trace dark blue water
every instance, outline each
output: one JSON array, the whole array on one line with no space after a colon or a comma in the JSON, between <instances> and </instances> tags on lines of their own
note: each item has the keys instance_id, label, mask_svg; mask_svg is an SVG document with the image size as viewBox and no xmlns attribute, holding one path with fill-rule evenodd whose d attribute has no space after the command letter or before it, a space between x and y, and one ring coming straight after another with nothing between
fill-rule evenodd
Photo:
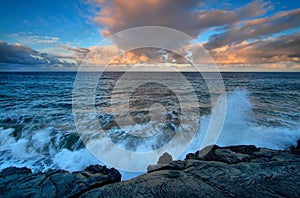
<instances>
[{"instance_id":1,"label":"dark blue water","mask_svg":"<svg viewBox=\"0 0 300 198\"><path fill-rule=\"evenodd\" d=\"M73 89L76 73L59 72L31 73L0 73L0 169L10 166L28 166L36 170L45 170L51 168L61 168L71 170L80 170L90 164L101 163L85 149L77 133L72 112L72 103ZM226 92L226 117L222 132L217 142L219 145L252 144L263 147L278 149L285 149L296 142L300 137L300 73L222 73ZM116 124L114 112L118 111L123 108L122 103L123 96L127 94L125 89L120 92L114 92L115 86L124 73L105 73L99 80L95 96L96 106L99 123L107 132L113 142L125 148L133 151L141 149L153 149L163 146L165 142L170 140L178 130L179 125L185 125L180 120L181 111L178 98L173 89L161 86L159 82L145 84L134 91L130 96L130 115L136 124L120 127ZM200 119L196 122L200 122L198 132L205 131L212 111L218 106L218 102L212 103L210 94L203 78L197 73L182 73L192 86L192 92L196 94L199 104ZM165 108L160 114L166 117L160 125L154 125L149 114L149 108L154 104L160 104L156 109ZM145 141L129 135L123 131L129 130L135 133L146 132L151 135L156 126L162 127L162 132L153 139L149 138ZM193 143L186 152L193 152L199 149L200 136L196 136ZM180 94L184 95L187 88L182 83L174 81L174 87L178 88ZM112 94L120 100L111 103ZM89 82L80 86L84 89L89 87ZM90 118L86 117L82 122L88 122ZM88 77L94 73L86 73ZM185 129L190 130L188 124ZM157 75L154 73L148 76Z\"/></svg>"}]
</instances>

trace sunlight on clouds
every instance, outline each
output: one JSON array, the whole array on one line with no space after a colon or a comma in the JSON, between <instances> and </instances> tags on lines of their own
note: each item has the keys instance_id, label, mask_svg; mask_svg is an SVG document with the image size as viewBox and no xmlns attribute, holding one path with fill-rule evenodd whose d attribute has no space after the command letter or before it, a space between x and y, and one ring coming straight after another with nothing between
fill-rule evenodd
<instances>
[{"instance_id":1,"label":"sunlight on clouds","mask_svg":"<svg viewBox=\"0 0 300 198\"><path fill-rule=\"evenodd\" d=\"M202 43L180 46L175 53L160 49L139 49L128 51L124 47L129 41L136 42L138 38L145 41L143 34L130 37L124 42L120 39L115 39L113 45L100 46L91 42L82 46L80 41L64 43L64 35L57 33L50 34L46 32L40 33L35 29L28 31L12 31L6 34L6 39L11 41L0 42L0 63L34 65L51 69L51 66L61 69L77 68L80 64L89 67L102 67L108 63L116 70L119 68L123 69L131 65L143 67L147 65L154 70L162 70L164 66L169 66L190 72L189 62L203 65L200 67L207 69L210 64L217 63L222 71L256 71L283 71L300 71L299 65L300 61L300 34L297 30L300 26L300 9L294 6L284 10L274 10L274 2L270 1L256 0L249 2L243 2L226 7L224 2L214 1L190 0L132 0L128 1L120 0L88 0L79 2L80 6L77 8L80 13L72 23L81 23L81 13L90 13L83 19L94 27L92 34L97 35L101 38L111 36L126 29L144 26L160 26L172 28L185 33L198 40L202 39ZM168 39L173 43L177 43L170 35L150 34L158 44ZM202 45L206 48L212 59L198 48ZM91 29L84 29L85 35L90 33ZM65 34L72 34L67 28ZM152 65L157 63L157 69ZM24 18L23 21L31 22ZM42 24L47 24L46 19ZM79 9L89 9L88 11Z\"/></svg>"}]
</instances>

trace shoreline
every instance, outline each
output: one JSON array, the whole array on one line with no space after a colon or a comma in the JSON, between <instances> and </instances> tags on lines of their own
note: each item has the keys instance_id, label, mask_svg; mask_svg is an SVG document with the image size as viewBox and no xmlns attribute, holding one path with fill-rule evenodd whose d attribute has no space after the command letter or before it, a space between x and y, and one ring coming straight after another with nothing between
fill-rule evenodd
<instances>
[{"instance_id":1,"label":"shoreline","mask_svg":"<svg viewBox=\"0 0 300 198\"><path fill-rule=\"evenodd\" d=\"M70 172L62 170L50 170L46 172L34 173L28 168L22 168L10 167L2 170L0 174L0 196L11 197L17 196L44 197L106 197L141 196L150 197L165 196L169 197L178 196L199 196L234 197L243 195L247 197L264 196L276 196L295 197L300 195L300 191L297 187L300 183L300 140L297 141L298 145L293 147L288 151L266 149L264 148L258 148L252 145L245 145L221 147L214 145L193 153L188 154L184 160L173 161L168 164L164 164L152 165L151 170L146 173L129 180L121 181L121 175L118 170L99 165L92 165L88 167L83 171ZM206 149L210 150L203 155L201 154Z\"/></svg>"}]
</instances>

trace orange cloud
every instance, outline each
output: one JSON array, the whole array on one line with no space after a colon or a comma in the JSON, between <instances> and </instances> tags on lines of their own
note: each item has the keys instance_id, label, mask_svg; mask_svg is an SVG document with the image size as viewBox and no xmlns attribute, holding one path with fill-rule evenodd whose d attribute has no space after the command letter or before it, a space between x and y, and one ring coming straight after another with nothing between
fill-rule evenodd
<instances>
[{"instance_id":1,"label":"orange cloud","mask_svg":"<svg viewBox=\"0 0 300 198\"><path fill-rule=\"evenodd\" d=\"M144 63L162 63L183 64L187 64L187 61L197 64L209 64L213 63L222 64L230 64L234 65L239 64L269 64L265 68L276 69L285 69L282 65L277 65L277 63L288 62L293 62L295 64L300 62L300 55L299 51L300 41L300 33L287 36L283 36L250 43L248 42L244 42L234 45L228 45L208 51L213 59L211 59L203 49L200 44L193 44L187 45L176 51L177 53L172 52L155 48L146 48L138 49L126 52L121 52L118 46L106 46L90 47L90 49L71 49L80 55L75 56L84 59L82 54L90 52L86 60L81 60L92 65L101 65L109 63L115 65L122 64L126 65ZM292 66L287 65L286 68L290 68ZM183 56L177 55L179 54L183 54Z\"/></svg>"},{"instance_id":2,"label":"orange cloud","mask_svg":"<svg viewBox=\"0 0 300 198\"><path fill-rule=\"evenodd\" d=\"M300 9L294 9L296 10L291 10L277 13L272 16L264 18L247 21L238 25L235 25L228 28L224 32L211 36L209 40L204 46L208 49L213 49L221 47L227 45L237 44L250 39L261 39L261 37L265 37L286 30L298 27L300 26Z\"/></svg>"},{"instance_id":3,"label":"orange cloud","mask_svg":"<svg viewBox=\"0 0 300 198\"><path fill-rule=\"evenodd\" d=\"M161 26L173 28L186 33L196 39L204 31L211 28L218 28L224 30L211 36L208 42L204 44L210 53L216 63L225 65L226 68L238 68L242 65L261 65L262 68L273 69L286 69L296 67L300 61L299 47L300 33L271 39L267 37L275 33L281 32L292 28L299 27L300 13L300 9L278 12L271 16L265 17L264 15L272 6L270 3L258 0L233 10L221 10L213 9L207 10L204 3L200 0L132 0L128 1L120 0L87 0L94 3L101 8L99 12L95 13L94 22L101 28L101 34L107 37L126 29L141 26ZM107 46L97 49L96 53L90 55L91 63L100 64L109 61L115 65L121 64L158 63L186 64L186 57L182 57L175 53L169 52L161 52L160 49L140 49L123 53L120 57L120 51L117 47L122 48L121 42L114 41L116 46L111 48ZM200 54L197 46L189 45L180 50L181 53L187 55L192 54L195 62L211 64L212 60ZM96 55L101 52L103 55Z\"/></svg>"},{"instance_id":4,"label":"orange cloud","mask_svg":"<svg viewBox=\"0 0 300 198\"><path fill-rule=\"evenodd\" d=\"M94 19L94 22L102 28L102 35L109 36L126 29L141 26L161 26L173 28L186 33L195 38L199 36L202 31L212 27L221 26L235 23L246 18L251 18L263 15L267 11L268 3L264 3L259 1L255 1L237 9L232 11L224 10L211 10L209 11L202 9L203 3L201 0L132 0L128 1L120 0L114 0L108 1L98 0L96 4L101 8Z\"/></svg>"},{"instance_id":5,"label":"orange cloud","mask_svg":"<svg viewBox=\"0 0 300 198\"><path fill-rule=\"evenodd\" d=\"M169 62L170 58L175 59L176 64L177 63L182 62L182 57L178 56L171 52L165 52L167 51L162 52L160 49L154 48L139 48L141 49L137 49L130 51L126 52L114 59L111 64L128 64L148 63L162 63ZM165 59L164 57L167 53L169 57L170 57L169 60Z\"/></svg>"},{"instance_id":6,"label":"orange cloud","mask_svg":"<svg viewBox=\"0 0 300 198\"><path fill-rule=\"evenodd\" d=\"M214 49L210 50L210 52L215 61L220 64L237 64L241 63L254 64L273 63L290 61L295 62L300 62L300 54L299 50L300 42L300 32L293 35L283 36L276 38L272 38L254 42L250 43L245 42L234 45L226 45L219 48Z\"/></svg>"}]
</instances>

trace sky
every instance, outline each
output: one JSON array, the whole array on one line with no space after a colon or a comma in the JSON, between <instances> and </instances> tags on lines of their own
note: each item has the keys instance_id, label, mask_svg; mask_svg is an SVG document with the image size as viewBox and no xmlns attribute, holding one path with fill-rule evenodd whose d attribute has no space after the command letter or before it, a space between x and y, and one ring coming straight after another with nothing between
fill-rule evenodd
<instances>
[{"instance_id":1,"label":"sky","mask_svg":"<svg viewBox=\"0 0 300 198\"><path fill-rule=\"evenodd\" d=\"M138 49L127 52L122 51L122 45L117 42L109 45L98 46L103 40L126 29L144 26L161 26L176 29L189 35L207 50L221 71L295 71L300 72L300 4L296 1L287 1L279 0L265 1L259 0L249 1L185 0L132 0L128 1L120 0L46 0L42 1L26 0L0 1L0 71L70 71L76 71L81 64L87 59L89 53L94 50L102 55L98 57L92 55L94 65L100 65L104 63L100 57L111 58L113 64L119 66L131 64L144 64L156 62L162 67L166 64L173 64L175 68L180 65L186 64L185 60L171 52L158 49ZM185 53L196 55L196 51L190 45ZM116 59L114 55L121 52L122 56Z\"/></svg>"}]
</instances>

